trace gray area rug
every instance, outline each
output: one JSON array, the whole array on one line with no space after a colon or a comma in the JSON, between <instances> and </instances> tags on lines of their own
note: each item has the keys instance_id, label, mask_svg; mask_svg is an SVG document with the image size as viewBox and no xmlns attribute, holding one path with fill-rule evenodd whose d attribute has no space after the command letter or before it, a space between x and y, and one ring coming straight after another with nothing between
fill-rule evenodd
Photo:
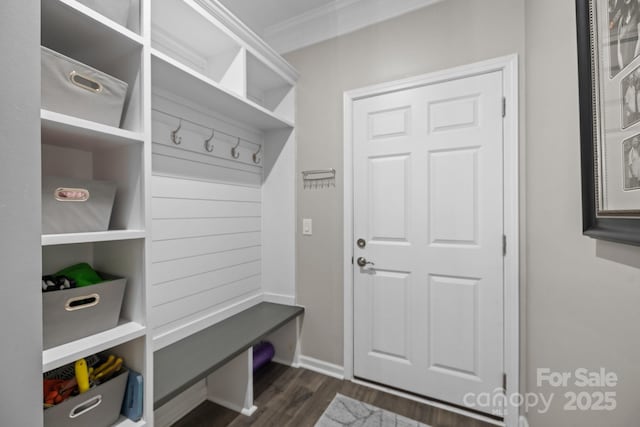
<instances>
[{"instance_id":1,"label":"gray area rug","mask_svg":"<svg viewBox=\"0 0 640 427\"><path fill-rule=\"evenodd\" d=\"M344 426L357 427L430 427L425 424L407 418L386 410L337 394L329 406L315 425L315 427L340 427Z\"/></svg>"}]
</instances>

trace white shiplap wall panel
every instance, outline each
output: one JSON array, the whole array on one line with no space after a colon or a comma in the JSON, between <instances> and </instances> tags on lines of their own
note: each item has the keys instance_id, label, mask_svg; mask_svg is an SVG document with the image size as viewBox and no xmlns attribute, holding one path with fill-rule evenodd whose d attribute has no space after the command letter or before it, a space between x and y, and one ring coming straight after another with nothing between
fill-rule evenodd
<instances>
[{"instance_id":1,"label":"white shiplap wall panel","mask_svg":"<svg viewBox=\"0 0 640 427\"><path fill-rule=\"evenodd\" d=\"M214 153L206 153L203 148L203 142L210 132L185 121L181 130L182 144L174 145L167 136L175 126L170 117L154 114L153 123L152 237L151 270L148 280L151 285L151 310L149 318L155 339L165 345L193 332L194 325L206 325L230 308L260 295L262 291L262 167L250 162L250 153L256 149L249 145L242 148L240 161L232 159L229 154L232 141L216 138ZM197 112L180 107L172 113L196 122L207 123L253 141L262 142L262 136L248 134L246 129L230 129L228 124L204 116ZM162 108L166 110L172 106L163 102Z\"/></svg>"},{"instance_id":2,"label":"white shiplap wall panel","mask_svg":"<svg viewBox=\"0 0 640 427\"><path fill-rule=\"evenodd\" d=\"M154 219L170 219L178 216L182 218L209 218L236 217L257 217L261 216L261 204L257 202L236 202L220 200L199 200L170 198L172 199L154 198L152 204L152 210Z\"/></svg>"},{"instance_id":3,"label":"white shiplap wall panel","mask_svg":"<svg viewBox=\"0 0 640 427\"><path fill-rule=\"evenodd\" d=\"M232 283L240 278L256 276L261 274L261 261L255 261L248 263L227 267L197 275L176 280L162 283L155 286L152 298L152 304L154 307L173 302L190 296L204 293L211 289Z\"/></svg>"},{"instance_id":4,"label":"white shiplap wall panel","mask_svg":"<svg viewBox=\"0 0 640 427\"><path fill-rule=\"evenodd\" d=\"M152 196L155 198L171 198L184 199L207 200L248 201L261 203L261 189L258 187L252 187L211 182L182 178L162 176L153 176Z\"/></svg>"},{"instance_id":5,"label":"white shiplap wall panel","mask_svg":"<svg viewBox=\"0 0 640 427\"><path fill-rule=\"evenodd\" d=\"M192 176L198 179L223 182L230 182L238 184L251 185L257 185L262 177L259 175L228 167L216 166L204 161L197 161L181 159L179 155L184 153L177 153L177 156L172 156L162 155L154 152L152 158L154 170L161 174L173 176L180 176L185 177ZM154 143L154 150L157 148Z\"/></svg>"},{"instance_id":6,"label":"white shiplap wall panel","mask_svg":"<svg viewBox=\"0 0 640 427\"><path fill-rule=\"evenodd\" d=\"M202 293L180 299L168 304L163 304L152 308L151 319L154 329L154 335L158 335L170 330L178 328L183 324L205 316L211 312L215 311L230 303L233 299L243 297L253 292L259 292L261 285L261 279L260 275L242 278L237 281L212 289Z\"/></svg>"},{"instance_id":7,"label":"white shiplap wall panel","mask_svg":"<svg viewBox=\"0 0 640 427\"><path fill-rule=\"evenodd\" d=\"M261 245L261 232L249 232L243 233L218 235L172 240L156 241L152 243L152 262L156 263L170 260L182 257L189 257L228 251L231 250Z\"/></svg>"},{"instance_id":8,"label":"white shiplap wall panel","mask_svg":"<svg viewBox=\"0 0 640 427\"><path fill-rule=\"evenodd\" d=\"M152 221L153 233L154 240L182 239L186 238L225 234L238 233L255 232L261 230L261 217L241 217L239 218L231 217L229 218L203 218L187 219L179 218L171 220L164 219Z\"/></svg>"},{"instance_id":9,"label":"white shiplap wall panel","mask_svg":"<svg viewBox=\"0 0 640 427\"><path fill-rule=\"evenodd\" d=\"M177 259L154 264L151 280L153 286L163 283L200 275L222 269L227 267L250 263L261 260L261 246L251 247L224 252Z\"/></svg>"}]
</instances>

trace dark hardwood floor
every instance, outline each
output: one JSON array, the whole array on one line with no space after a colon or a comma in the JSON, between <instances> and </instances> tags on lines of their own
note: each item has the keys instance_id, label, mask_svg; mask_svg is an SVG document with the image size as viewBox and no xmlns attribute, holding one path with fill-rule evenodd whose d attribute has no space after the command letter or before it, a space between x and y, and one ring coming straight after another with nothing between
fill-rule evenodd
<instances>
[{"instance_id":1,"label":"dark hardwood floor","mask_svg":"<svg viewBox=\"0 0 640 427\"><path fill-rule=\"evenodd\" d=\"M295 369L272 362L254 376L254 393L257 410L251 417L244 416L208 401L199 406L172 427L221 427L225 426L236 427L246 426L267 427L312 427L326 409L337 393L345 395L435 427L488 427L492 425L376 390L347 381L343 381L303 369Z\"/></svg>"}]
</instances>

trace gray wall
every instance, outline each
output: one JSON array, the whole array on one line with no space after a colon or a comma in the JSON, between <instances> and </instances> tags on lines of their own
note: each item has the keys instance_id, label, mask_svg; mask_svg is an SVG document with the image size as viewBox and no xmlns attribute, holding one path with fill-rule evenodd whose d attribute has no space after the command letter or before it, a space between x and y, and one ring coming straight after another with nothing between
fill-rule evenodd
<instances>
[{"instance_id":1,"label":"gray wall","mask_svg":"<svg viewBox=\"0 0 640 427\"><path fill-rule=\"evenodd\" d=\"M526 0L526 116L527 138L526 175L527 219L526 235L528 243L527 263L527 371L529 392L556 392L556 404L548 415L530 412L531 426L592 426L627 427L639 424L638 389L640 382L640 249L628 246L598 242L581 235L581 204L580 191L578 105L574 0ZM577 388L555 389L536 387L536 369L541 368L572 372L579 367L594 369L604 367L617 373L620 381L617 389L617 409L613 412L566 412L561 409L565 391L581 391Z\"/></svg>"},{"instance_id":2,"label":"gray wall","mask_svg":"<svg viewBox=\"0 0 640 427\"><path fill-rule=\"evenodd\" d=\"M330 190L304 190L298 185L298 220L304 217L314 218L314 236L298 236L298 294L301 303L307 306L302 344L303 354L339 365L343 363L342 272L342 91L511 53L521 54L521 206L522 274L523 342L523 391L556 393L550 411L543 415L532 409L527 416L532 426L629 426L638 424L637 387L640 382L640 307L640 248L594 241L581 235L578 106L574 0L551 0L489 1L451 0L366 29L288 54L287 58L301 73L297 99L298 169L338 168L337 188ZM554 389L535 385L537 368L572 372L582 367L594 370L603 367L618 374L617 409L612 412L564 412L566 391L582 391L575 387Z\"/></svg>"},{"instance_id":3,"label":"gray wall","mask_svg":"<svg viewBox=\"0 0 640 427\"><path fill-rule=\"evenodd\" d=\"M5 0L0 7L0 50L2 57L0 72L0 134L2 151L0 158L0 268L2 275L0 290L0 367L0 383L4 389L0 401L0 426L37 426L42 424L42 337L40 272L41 268L40 229L40 145L39 111L40 107L40 0Z\"/></svg>"},{"instance_id":4,"label":"gray wall","mask_svg":"<svg viewBox=\"0 0 640 427\"><path fill-rule=\"evenodd\" d=\"M343 169L343 121L342 96L344 91L382 82L398 79L514 53L524 54L524 32L523 28L524 0L448 0L433 6L371 27L288 54L286 58L297 68L301 75L297 88L297 123L298 153L297 166L299 170L335 167L338 171L336 185L334 189L304 190L298 181L298 226L300 230L302 218L313 218L313 236L297 236L298 250L297 281L299 302L307 307L301 345L304 355L339 365L343 364L343 205L342 201Z\"/></svg>"}]
</instances>

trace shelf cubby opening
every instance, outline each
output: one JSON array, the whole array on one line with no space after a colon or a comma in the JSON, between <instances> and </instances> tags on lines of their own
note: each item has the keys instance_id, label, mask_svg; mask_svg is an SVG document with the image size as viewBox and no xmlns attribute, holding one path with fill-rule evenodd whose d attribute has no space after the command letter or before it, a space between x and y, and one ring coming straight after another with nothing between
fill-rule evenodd
<instances>
[{"instance_id":1,"label":"shelf cubby opening","mask_svg":"<svg viewBox=\"0 0 640 427\"><path fill-rule=\"evenodd\" d=\"M281 117L261 106L221 86L212 80L159 51L152 49L152 85L155 92L159 92L166 96L169 95L177 99L184 99L189 100L189 104L196 105L205 110L214 111L223 118L227 118L237 123L242 123L256 130L261 131L273 129L293 129L293 122L287 118Z\"/></svg>"},{"instance_id":2,"label":"shelf cubby opening","mask_svg":"<svg viewBox=\"0 0 640 427\"><path fill-rule=\"evenodd\" d=\"M88 180L111 181L115 183L117 188L109 225L109 230L134 230L138 231L144 229L143 207L143 155L142 144L115 145L104 147L100 144L94 146L88 141L86 149L49 144L47 139L43 137L42 152L42 177L49 176Z\"/></svg>"},{"instance_id":3,"label":"shelf cubby opening","mask_svg":"<svg viewBox=\"0 0 640 427\"><path fill-rule=\"evenodd\" d=\"M43 351L43 372L73 361L79 358L129 341L145 335L144 294L144 275L140 266L143 262L144 243L142 239L135 240L42 246L42 275L54 274L64 268L83 262L90 264L96 271L127 279L123 301L117 326L113 328L64 343ZM90 291L90 286L85 289Z\"/></svg>"},{"instance_id":4,"label":"shelf cubby opening","mask_svg":"<svg viewBox=\"0 0 640 427\"><path fill-rule=\"evenodd\" d=\"M86 262L93 267L96 271L127 279L119 323L135 322L141 325L145 325L143 295L144 297L144 281L143 272L140 267L144 261L143 252L144 243L142 239L120 241L88 243L46 246L42 248L43 275L54 274L62 269L78 263Z\"/></svg>"},{"instance_id":5,"label":"shelf cubby opening","mask_svg":"<svg viewBox=\"0 0 640 427\"><path fill-rule=\"evenodd\" d=\"M141 12L140 4L141 0L110 0L106 2L98 0L65 0L68 4L79 3L110 21L110 25L123 27L134 33L139 35L141 26L140 23ZM79 9L83 10L81 6L75 6Z\"/></svg>"},{"instance_id":6,"label":"shelf cubby opening","mask_svg":"<svg viewBox=\"0 0 640 427\"><path fill-rule=\"evenodd\" d=\"M210 14L199 7L190 3L177 0L165 0L161 2L155 2L152 6L152 23L151 42L154 49L165 54L225 88L241 96L247 95L243 77L245 73L245 62L244 47L220 26ZM183 22L189 22L188 28L179 24Z\"/></svg>"},{"instance_id":7,"label":"shelf cubby opening","mask_svg":"<svg viewBox=\"0 0 640 427\"><path fill-rule=\"evenodd\" d=\"M42 2L41 45L121 80L128 84L127 92L120 127L127 130L138 132L143 131L142 108L142 83L141 79L142 41L140 37L132 33L130 35L116 31L104 22L93 19L71 6L78 3L72 0L48 0Z\"/></svg>"},{"instance_id":8,"label":"shelf cubby opening","mask_svg":"<svg viewBox=\"0 0 640 427\"><path fill-rule=\"evenodd\" d=\"M144 367L145 359L144 355L145 347L145 341L144 337L134 337L117 344L102 348L88 348L83 351L71 355L58 363L50 364L43 369L43 378L50 374L59 375L61 371L53 371L64 366L63 372L67 372L69 367L73 368L74 361L84 358L90 363L102 363L111 355L122 358L123 362L122 368L117 375L102 384L106 384L119 376L125 383L128 379L126 376L123 378L118 375L129 375L124 370L124 369L142 374L144 383ZM138 421L132 421L120 413L120 405L115 404L121 400L117 400L122 396L118 393L114 393L113 389L107 389L98 384L97 389L91 388L96 393L100 392L108 394L100 395L100 398L112 399L111 403L114 407L114 412L108 415L112 417L116 417L115 407L117 409L117 420L111 425L114 427L142 427L146 425L144 414L142 419ZM60 414L50 416L50 420L55 420ZM47 410L55 411L56 405ZM78 399L73 396L69 399ZM45 413L45 426L47 425ZM55 425L61 425L57 421ZM100 359L93 357L97 355ZM82 421L86 424L86 419ZM93 365L94 368L99 365ZM87 394L92 393L89 390ZM125 385L121 382L121 386Z\"/></svg>"},{"instance_id":9,"label":"shelf cubby opening","mask_svg":"<svg viewBox=\"0 0 640 427\"><path fill-rule=\"evenodd\" d=\"M293 83L284 77L247 50L247 98L259 105L276 114L289 120L293 120L294 114L294 96Z\"/></svg>"},{"instance_id":10,"label":"shelf cubby opening","mask_svg":"<svg viewBox=\"0 0 640 427\"><path fill-rule=\"evenodd\" d=\"M41 9L43 18L84 26L99 24L102 28L94 28L90 30L102 33L109 31L140 42L141 16L141 0L111 0L107 1L97 0L41 0ZM113 33L110 37L116 37Z\"/></svg>"}]
</instances>

